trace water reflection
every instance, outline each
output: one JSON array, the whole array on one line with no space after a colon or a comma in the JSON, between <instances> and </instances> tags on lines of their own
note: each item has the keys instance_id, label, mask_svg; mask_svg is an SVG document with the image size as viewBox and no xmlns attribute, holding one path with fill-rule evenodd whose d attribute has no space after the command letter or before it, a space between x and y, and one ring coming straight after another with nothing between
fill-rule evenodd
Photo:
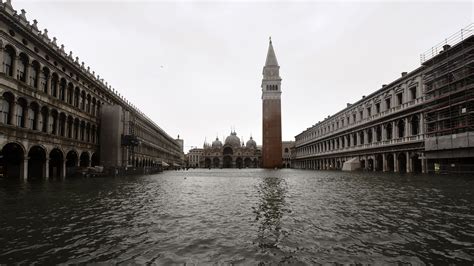
<instances>
[{"instance_id":1,"label":"water reflection","mask_svg":"<svg viewBox=\"0 0 474 266\"><path fill-rule=\"evenodd\" d=\"M282 230L282 219L285 214L290 212L285 199L287 192L287 185L285 180L279 177L265 177L258 185L258 189L259 201L257 207L254 206L255 220L258 224L258 233L256 241L259 247L264 250L271 249L279 249L278 244L287 236L288 232Z\"/></svg>"}]
</instances>

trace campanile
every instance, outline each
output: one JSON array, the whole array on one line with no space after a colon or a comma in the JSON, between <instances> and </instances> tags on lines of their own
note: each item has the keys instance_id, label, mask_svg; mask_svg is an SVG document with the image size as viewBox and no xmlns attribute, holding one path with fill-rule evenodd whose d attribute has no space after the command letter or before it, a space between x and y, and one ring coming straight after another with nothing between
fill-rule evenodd
<instances>
[{"instance_id":1,"label":"campanile","mask_svg":"<svg viewBox=\"0 0 474 266\"><path fill-rule=\"evenodd\" d=\"M281 79L279 75L279 67L273 47L272 42L270 37L268 50L265 65L263 68L262 91L262 100L263 110L262 114L263 126L263 145L262 149L263 165L264 168L280 168L282 164L282 152L281 109Z\"/></svg>"}]
</instances>

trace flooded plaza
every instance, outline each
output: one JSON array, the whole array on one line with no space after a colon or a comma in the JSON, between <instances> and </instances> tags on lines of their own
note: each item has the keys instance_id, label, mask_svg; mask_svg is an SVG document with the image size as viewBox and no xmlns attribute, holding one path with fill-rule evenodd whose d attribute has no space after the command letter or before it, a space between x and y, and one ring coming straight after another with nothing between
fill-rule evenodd
<instances>
[{"instance_id":1,"label":"flooded plaza","mask_svg":"<svg viewBox=\"0 0 474 266\"><path fill-rule=\"evenodd\" d=\"M50 264L61 263L155 263L225 263L243 264L274 263L308 264L321 263L404 263L425 264L470 263L474 258L474 180L473 176L407 175L372 173L351 173L332 171L238 169L218 170L196 169L187 171L170 171L155 175L113 178L69 179L58 181L24 182L0 179L0 263Z\"/></svg>"}]
</instances>

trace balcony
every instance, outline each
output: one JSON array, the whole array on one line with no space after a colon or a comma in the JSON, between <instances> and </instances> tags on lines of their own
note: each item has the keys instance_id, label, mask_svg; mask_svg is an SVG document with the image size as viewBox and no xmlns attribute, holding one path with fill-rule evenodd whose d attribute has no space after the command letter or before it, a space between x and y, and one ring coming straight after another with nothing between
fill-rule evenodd
<instances>
[{"instance_id":1,"label":"balcony","mask_svg":"<svg viewBox=\"0 0 474 266\"><path fill-rule=\"evenodd\" d=\"M425 138L423 134L412 136L388 140L384 140L376 142L364 144L360 144L355 146L340 148L329 151L302 154L296 156L296 159L302 159L309 158L317 156L327 156L342 153L362 151L362 150L371 149L401 145L419 142L423 142Z\"/></svg>"},{"instance_id":2,"label":"balcony","mask_svg":"<svg viewBox=\"0 0 474 266\"><path fill-rule=\"evenodd\" d=\"M388 110L375 114L360 121L358 121L348 126L339 128L335 130L316 137L307 139L302 141L296 141L295 144L296 147L303 146L310 143L326 138L330 136L335 135L341 132L355 128L376 120L381 119L389 115L395 114L404 110L415 107L421 105L424 101L423 97L419 97L415 99L393 107Z\"/></svg>"}]
</instances>

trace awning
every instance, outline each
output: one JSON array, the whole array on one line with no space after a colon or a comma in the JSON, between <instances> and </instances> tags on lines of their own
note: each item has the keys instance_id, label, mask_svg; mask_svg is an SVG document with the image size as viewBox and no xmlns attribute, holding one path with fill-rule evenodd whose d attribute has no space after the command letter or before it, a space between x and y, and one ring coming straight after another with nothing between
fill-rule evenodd
<instances>
[{"instance_id":1,"label":"awning","mask_svg":"<svg viewBox=\"0 0 474 266\"><path fill-rule=\"evenodd\" d=\"M176 167L180 167L181 165L174 163L173 162L173 166Z\"/></svg>"},{"instance_id":2,"label":"awning","mask_svg":"<svg viewBox=\"0 0 474 266\"><path fill-rule=\"evenodd\" d=\"M170 165L168 164L167 163L163 161L162 164L162 166L167 167Z\"/></svg>"}]
</instances>

